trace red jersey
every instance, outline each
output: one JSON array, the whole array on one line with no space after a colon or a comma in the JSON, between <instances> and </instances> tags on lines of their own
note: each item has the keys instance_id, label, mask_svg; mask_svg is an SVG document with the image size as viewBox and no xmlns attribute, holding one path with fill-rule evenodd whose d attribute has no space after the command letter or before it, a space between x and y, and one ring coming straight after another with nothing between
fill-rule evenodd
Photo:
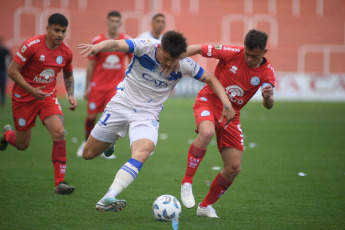
<instances>
[{"instance_id":1,"label":"red jersey","mask_svg":"<svg viewBox=\"0 0 345 230\"><path fill-rule=\"evenodd\" d=\"M45 39L45 35L39 35L34 37L33 37L24 42L20 49L14 57L13 60L21 66L22 66L20 72L26 81L32 86L36 88L38 87L45 86L46 87L41 90L46 93L50 93L51 97L56 97L56 78L59 72L63 69L64 72L72 72L72 51L63 41L56 49L52 50L46 45ZM13 90L13 96L20 99L20 101L25 102L30 101L36 98L18 85L14 83Z\"/></svg>"},{"instance_id":2,"label":"red jersey","mask_svg":"<svg viewBox=\"0 0 345 230\"><path fill-rule=\"evenodd\" d=\"M91 90L104 91L115 89L118 84L122 81L125 75L125 67L126 69L125 63L127 57L132 58L132 54L121 52L117 52L100 52L89 58L95 61L94 72L93 72L90 85L91 86ZM106 40L110 40L105 37L105 34L101 34L93 39L92 44L96 44L100 42ZM131 38L124 34L120 33L118 38L114 40L126 39Z\"/></svg>"},{"instance_id":3,"label":"red jersey","mask_svg":"<svg viewBox=\"0 0 345 230\"><path fill-rule=\"evenodd\" d=\"M239 112L242 108L254 95L262 84L269 83L274 87L275 83L275 77L274 70L268 60L262 65L256 68L249 68L244 57L244 47L239 47L223 45L202 45L202 56L219 59L219 61L216 67L214 74L223 85L235 111L239 116ZM219 108L223 108L222 104L219 98L215 95L210 86L206 85L198 94L198 97L203 97L215 101L219 106Z\"/></svg>"}]
</instances>

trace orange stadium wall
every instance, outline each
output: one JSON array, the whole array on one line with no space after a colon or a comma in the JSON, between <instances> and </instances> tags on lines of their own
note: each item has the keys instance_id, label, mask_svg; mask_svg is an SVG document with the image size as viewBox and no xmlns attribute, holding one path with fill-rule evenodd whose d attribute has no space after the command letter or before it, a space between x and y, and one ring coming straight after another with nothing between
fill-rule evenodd
<instances>
[{"instance_id":1,"label":"orange stadium wall","mask_svg":"<svg viewBox=\"0 0 345 230\"><path fill-rule=\"evenodd\" d=\"M340 100L345 101L345 0L202 0L85 0L0 0L0 36L15 55L23 41L32 36L45 33L45 29L49 15L56 12L64 14L69 20L69 26L65 41L72 49L74 56L73 62L78 91L82 90L87 60L78 54L77 43L89 43L94 36L106 31L106 15L110 10L119 10L123 14L121 31L133 37L144 31L149 30L151 18L154 13L160 12L166 15L167 26L166 30L174 29L183 33L187 38L189 44L223 44L242 45L245 34L250 28L256 28L269 33L268 52L266 56L272 64L277 74L276 94L283 99L295 99ZM212 72L218 61L195 56L196 61L202 66ZM63 95L64 91L62 77L58 79L58 92ZM8 87L9 91L13 82L9 81ZM197 90L202 86L198 86L193 90Z\"/></svg>"}]
</instances>

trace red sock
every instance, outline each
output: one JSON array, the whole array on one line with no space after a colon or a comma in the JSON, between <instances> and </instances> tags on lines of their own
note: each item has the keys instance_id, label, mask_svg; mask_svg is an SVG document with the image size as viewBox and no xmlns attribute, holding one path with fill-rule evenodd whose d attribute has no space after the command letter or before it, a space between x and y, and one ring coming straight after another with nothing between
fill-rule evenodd
<instances>
[{"instance_id":1,"label":"red sock","mask_svg":"<svg viewBox=\"0 0 345 230\"><path fill-rule=\"evenodd\" d=\"M196 172L198 167L202 160L206 152L206 149L201 149L192 144L190 147L188 154L187 165L187 167L185 175L182 181L182 185L183 184L187 182L192 184L193 180L193 176L194 176Z\"/></svg>"},{"instance_id":2,"label":"red sock","mask_svg":"<svg viewBox=\"0 0 345 230\"><path fill-rule=\"evenodd\" d=\"M85 140L87 140L91 132L94 127L95 123L96 120L94 119L89 119L87 118L85 122Z\"/></svg>"},{"instance_id":3,"label":"red sock","mask_svg":"<svg viewBox=\"0 0 345 230\"><path fill-rule=\"evenodd\" d=\"M222 177L220 173L215 177L210 187L210 189L207 195L204 199L200 205L202 207L206 207L213 204L223 195L233 182L233 181L230 182L226 180Z\"/></svg>"},{"instance_id":4,"label":"red sock","mask_svg":"<svg viewBox=\"0 0 345 230\"><path fill-rule=\"evenodd\" d=\"M12 130L10 130L4 133L6 134L4 136L6 141L10 144L15 147L16 145L16 131Z\"/></svg>"},{"instance_id":5,"label":"red sock","mask_svg":"<svg viewBox=\"0 0 345 230\"><path fill-rule=\"evenodd\" d=\"M61 141L53 141L52 160L55 172L55 186L56 186L61 182L59 181L64 181L65 172L66 168L66 144L65 140Z\"/></svg>"}]
</instances>

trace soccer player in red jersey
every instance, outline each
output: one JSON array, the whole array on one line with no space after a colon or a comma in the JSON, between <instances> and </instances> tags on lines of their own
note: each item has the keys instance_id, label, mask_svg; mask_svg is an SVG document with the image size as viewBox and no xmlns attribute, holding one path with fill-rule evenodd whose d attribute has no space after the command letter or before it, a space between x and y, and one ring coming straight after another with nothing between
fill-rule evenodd
<instances>
[{"instance_id":1,"label":"soccer player in red jersey","mask_svg":"<svg viewBox=\"0 0 345 230\"><path fill-rule=\"evenodd\" d=\"M197 215L218 218L216 212L212 206L227 190L241 170L241 164L243 152L243 137L240 120L240 111L244 105L248 102L260 87L262 87L263 106L268 109L272 108L274 103L273 92L273 88L275 84L275 77L274 70L269 62L264 56L267 51L266 47L268 35L260 30L251 29L247 34L244 41L244 47L239 47L224 45L195 45L188 48L186 56L191 56L196 54L200 54L205 57L219 59L214 73L223 85L235 111L235 118L227 125L218 122L222 111L222 104L212 91L207 85L199 92L193 107L197 128L198 136L191 145L188 154L187 167L185 175L182 181L181 190L181 199L184 205L188 208L192 208L195 204L192 188L193 177L206 152L207 146L216 132L218 149L221 155L223 161L224 167L215 178L211 184L209 192L197 208Z\"/></svg>"},{"instance_id":2,"label":"soccer player in red jersey","mask_svg":"<svg viewBox=\"0 0 345 230\"><path fill-rule=\"evenodd\" d=\"M87 116L85 122L85 140L87 140L94 126L98 114L103 112L106 105L115 94L117 85L122 81L125 75L125 69L127 65L126 61L131 59L133 55L128 53L118 52L101 52L89 58L87 69L86 84L84 94L84 99L88 101ZM107 20L108 32L95 37L92 41L92 44L96 44L102 41L111 39L116 40L131 38L129 36L118 31L121 25L121 14L117 11L110 11L107 16ZM115 149L113 144L106 151L107 159L115 159L115 154L111 155ZM86 142L84 141L79 148L77 152L77 156L81 157ZM104 157L104 154L100 155Z\"/></svg>"},{"instance_id":3,"label":"soccer player in red jersey","mask_svg":"<svg viewBox=\"0 0 345 230\"><path fill-rule=\"evenodd\" d=\"M54 191L59 194L69 194L74 191L74 187L67 184L64 180L66 165L66 150L65 133L63 121L63 114L56 95L56 79L59 72L63 70L64 81L70 105L69 109L74 111L77 105L77 102L74 97L74 79L72 69L72 51L63 41L65 37L68 24L68 20L62 15L57 13L50 16L48 20L48 25L46 28L46 34L36 36L25 41L15 56L9 68L8 74L15 83L13 87L12 98L13 117L15 126L15 132L9 124L4 127L2 138L1 136L0 150L6 150L8 143L20 150L24 150L30 145L31 135L31 128L35 126L35 120L38 115L50 134L53 140L52 160L55 171L55 187Z\"/></svg>"}]
</instances>

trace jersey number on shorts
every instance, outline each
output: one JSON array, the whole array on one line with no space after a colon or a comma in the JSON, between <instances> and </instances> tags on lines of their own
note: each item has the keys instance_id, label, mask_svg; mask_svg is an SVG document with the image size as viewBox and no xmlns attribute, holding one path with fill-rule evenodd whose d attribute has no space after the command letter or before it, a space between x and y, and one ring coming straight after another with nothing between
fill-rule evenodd
<instances>
[{"instance_id":1,"label":"jersey number on shorts","mask_svg":"<svg viewBox=\"0 0 345 230\"><path fill-rule=\"evenodd\" d=\"M101 117L99 121L100 124L106 126L107 126L107 123L106 123L110 116L110 115L108 112L107 114L105 110Z\"/></svg>"}]
</instances>

